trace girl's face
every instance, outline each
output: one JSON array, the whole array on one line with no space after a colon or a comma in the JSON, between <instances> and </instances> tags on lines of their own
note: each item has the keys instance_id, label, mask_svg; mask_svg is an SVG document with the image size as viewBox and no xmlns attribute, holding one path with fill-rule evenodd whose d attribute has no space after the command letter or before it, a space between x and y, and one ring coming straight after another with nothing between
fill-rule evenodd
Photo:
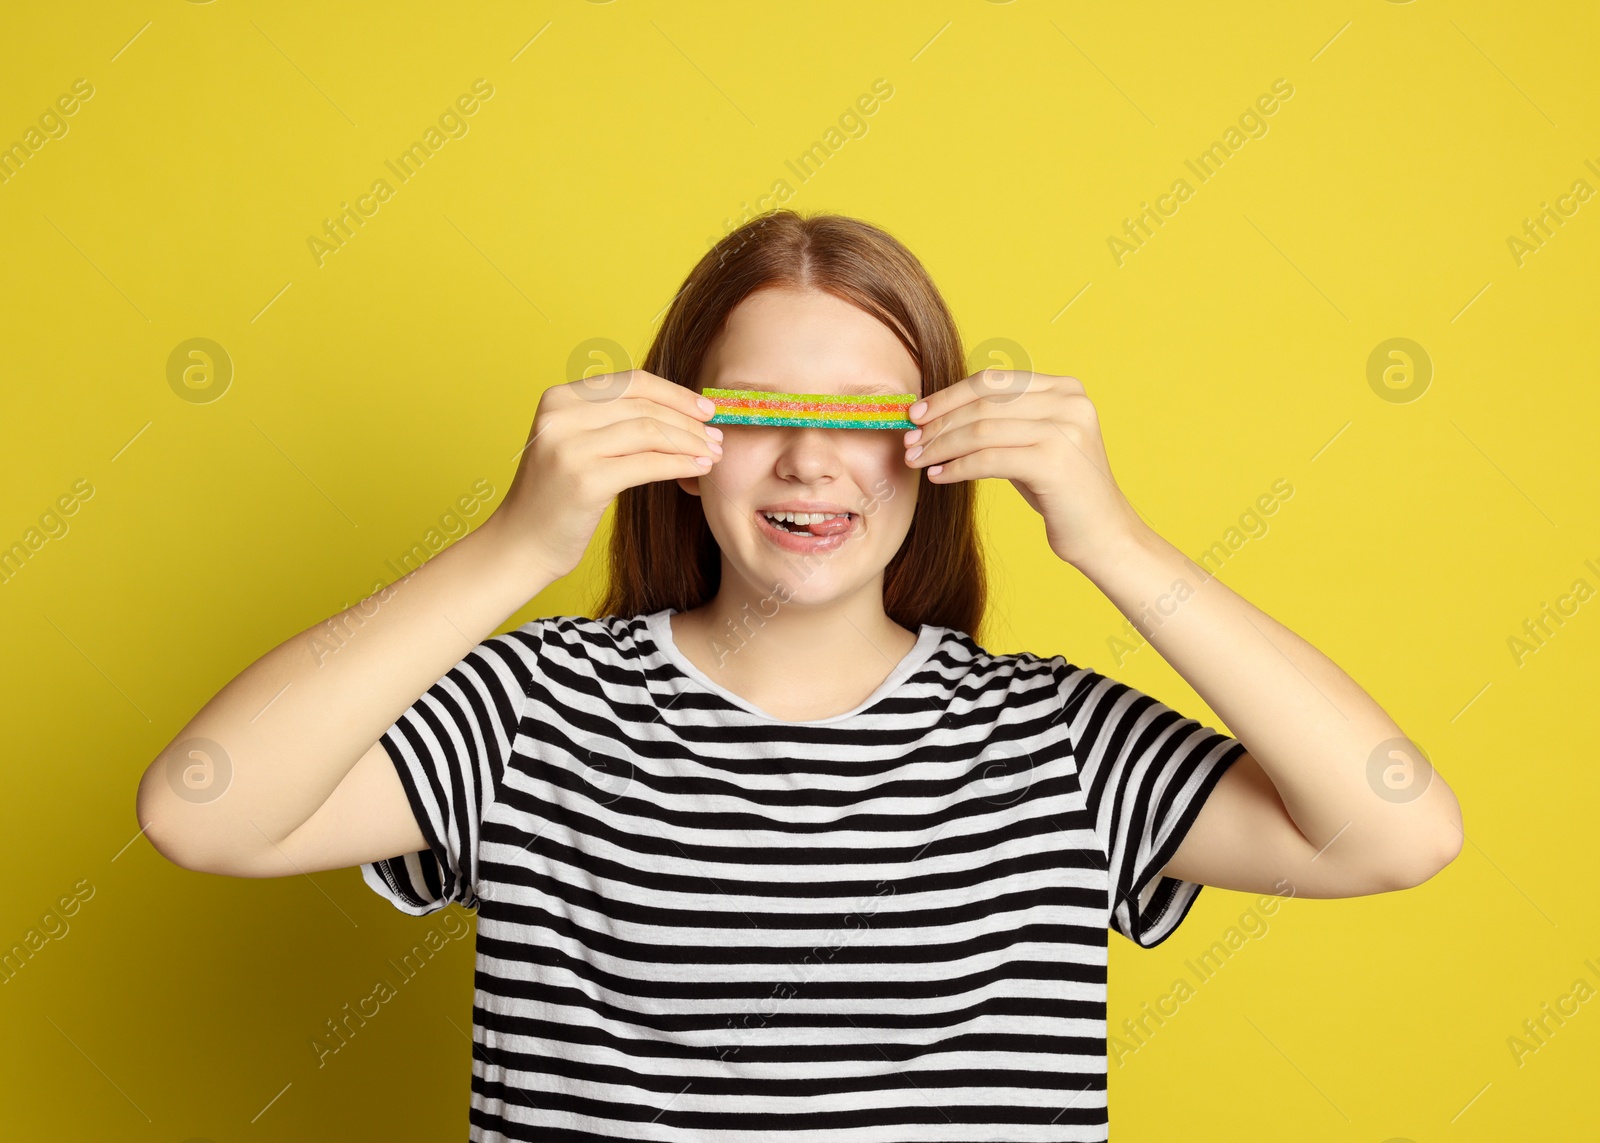
<instances>
[{"instance_id":1,"label":"girl's face","mask_svg":"<svg viewBox=\"0 0 1600 1143\"><path fill-rule=\"evenodd\" d=\"M881 594L881 575L909 531L919 484L919 471L905 464L904 431L724 425L723 455L703 477L679 478L680 487L701 498L708 525L723 554L723 585L755 600L776 592L781 602L824 603L873 587ZM704 361L702 387L743 388L793 393L921 393L919 368L894 333L875 318L838 297L821 291L768 288L756 291L735 308ZM814 534L790 535L762 513L790 507L818 512L849 512L849 522L813 525Z\"/></svg>"}]
</instances>

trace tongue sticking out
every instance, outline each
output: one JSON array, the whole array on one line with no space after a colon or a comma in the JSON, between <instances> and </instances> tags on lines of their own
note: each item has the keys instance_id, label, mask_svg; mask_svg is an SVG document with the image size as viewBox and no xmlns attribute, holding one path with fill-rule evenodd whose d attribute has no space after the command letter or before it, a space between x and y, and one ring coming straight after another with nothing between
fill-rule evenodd
<instances>
[{"instance_id":1,"label":"tongue sticking out","mask_svg":"<svg viewBox=\"0 0 1600 1143\"><path fill-rule=\"evenodd\" d=\"M826 537L849 531L852 525L852 517L834 517L804 525L786 521L774 525L780 529L796 534L808 534L818 537Z\"/></svg>"},{"instance_id":2,"label":"tongue sticking out","mask_svg":"<svg viewBox=\"0 0 1600 1143\"><path fill-rule=\"evenodd\" d=\"M852 517L835 517L813 523L804 527L804 531L817 536L828 536L838 534L849 530L852 523Z\"/></svg>"}]
</instances>

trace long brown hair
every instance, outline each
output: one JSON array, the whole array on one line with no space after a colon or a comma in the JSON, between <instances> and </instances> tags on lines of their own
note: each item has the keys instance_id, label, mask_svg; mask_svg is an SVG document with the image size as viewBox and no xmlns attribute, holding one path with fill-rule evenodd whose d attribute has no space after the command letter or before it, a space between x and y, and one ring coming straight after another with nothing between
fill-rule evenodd
<instances>
[{"instance_id":1,"label":"long brown hair","mask_svg":"<svg viewBox=\"0 0 1600 1143\"><path fill-rule=\"evenodd\" d=\"M920 369L923 397L956 383L966 375L959 332L950 311L920 261L889 233L858 219L823 212L806 217L786 208L759 216L725 236L693 268L675 298L640 368L696 390L705 355L732 310L758 288L777 287L824 290L876 317L896 333ZM608 585L596 614L630 616L670 607L687 612L713 599L720 583L721 554L698 500L669 479L623 489L616 500L609 548ZM952 627L979 640L986 605L987 581L975 523L975 485L971 480L936 484L919 476L918 498L907 537L884 571L883 605L889 619L915 632L924 623Z\"/></svg>"}]
</instances>

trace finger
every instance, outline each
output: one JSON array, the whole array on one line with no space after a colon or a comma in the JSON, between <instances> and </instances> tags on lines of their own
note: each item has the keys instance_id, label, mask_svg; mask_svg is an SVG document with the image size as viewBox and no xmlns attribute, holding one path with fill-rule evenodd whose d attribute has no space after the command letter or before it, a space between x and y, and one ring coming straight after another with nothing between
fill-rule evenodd
<instances>
[{"instance_id":1,"label":"finger","mask_svg":"<svg viewBox=\"0 0 1600 1143\"><path fill-rule=\"evenodd\" d=\"M958 408L978 399L979 395L971 385L965 383L969 378L926 395L907 409L908 418L925 431L930 423Z\"/></svg>"},{"instance_id":2,"label":"finger","mask_svg":"<svg viewBox=\"0 0 1600 1143\"><path fill-rule=\"evenodd\" d=\"M653 398L640 395L611 403L609 411L615 420L646 418L687 433L701 440L723 441L724 430L718 426L709 425L697 415L692 416L684 413L679 404L667 404Z\"/></svg>"},{"instance_id":3,"label":"finger","mask_svg":"<svg viewBox=\"0 0 1600 1143\"><path fill-rule=\"evenodd\" d=\"M976 374L933 395L930 399L930 411L912 419L917 422L921 432L912 443L923 443L959 425L994 413L1001 408L1000 402L1006 402L1004 411L1009 415L1017 415L1010 403L1020 394L1007 391L1007 385L1016 385L1020 382L1002 382L991 386L982 383L983 374ZM1021 385L1026 385L1026 374L1014 374L1010 371L988 370L984 373L1022 377ZM915 430L907 430L906 437L910 438Z\"/></svg>"},{"instance_id":4,"label":"finger","mask_svg":"<svg viewBox=\"0 0 1600 1143\"><path fill-rule=\"evenodd\" d=\"M976 424L989 419L1004 419L1059 423L1066 421L1093 423L1093 406L1074 379L1016 372L1030 388L1013 392L995 392L964 403L944 415L932 419L919 429L905 431L903 442L908 449L918 444L925 445L963 425Z\"/></svg>"},{"instance_id":5,"label":"finger","mask_svg":"<svg viewBox=\"0 0 1600 1143\"><path fill-rule=\"evenodd\" d=\"M919 413L908 411L908 416L921 427L986 399L990 406L1008 404L1026 393L1043 391L1049 387L1050 376L1025 370L990 369L981 370L929 395L911 408L915 409L918 404L925 404L925 409Z\"/></svg>"},{"instance_id":6,"label":"finger","mask_svg":"<svg viewBox=\"0 0 1600 1143\"><path fill-rule=\"evenodd\" d=\"M1036 444L1046 439L1051 431L1050 423L1046 421L988 417L971 421L950 429L923 443L919 442L907 450L907 463L914 467L927 467L989 446L1010 447Z\"/></svg>"},{"instance_id":7,"label":"finger","mask_svg":"<svg viewBox=\"0 0 1600 1143\"><path fill-rule=\"evenodd\" d=\"M606 460L607 472L617 490L655 482L704 476L711 470L711 463L702 463L682 453L650 452L639 452Z\"/></svg>"},{"instance_id":8,"label":"finger","mask_svg":"<svg viewBox=\"0 0 1600 1143\"><path fill-rule=\"evenodd\" d=\"M705 439L723 440L723 429L705 423L711 414L706 414L693 403L699 399L698 394L641 370L601 377L581 379L567 386L571 411L582 415L582 423L589 427L648 416Z\"/></svg>"},{"instance_id":9,"label":"finger","mask_svg":"<svg viewBox=\"0 0 1600 1143\"><path fill-rule=\"evenodd\" d=\"M1036 462L1030 455L1030 449L1026 446L987 448L964 454L944 463L932 466L925 474L929 481L940 484L985 478L1003 478L1026 480L1037 468Z\"/></svg>"},{"instance_id":10,"label":"finger","mask_svg":"<svg viewBox=\"0 0 1600 1143\"><path fill-rule=\"evenodd\" d=\"M643 370L637 369L579 379L565 386L572 395L597 407L617 407L619 402L659 405L663 411L699 423L707 422L715 413L715 405L692 389Z\"/></svg>"},{"instance_id":11,"label":"finger","mask_svg":"<svg viewBox=\"0 0 1600 1143\"><path fill-rule=\"evenodd\" d=\"M720 456L720 443L709 440L704 434L704 425L690 431L647 414L609 423L593 431L592 455L603 459L647 452L661 452L715 458Z\"/></svg>"},{"instance_id":12,"label":"finger","mask_svg":"<svg viewBox=\"0 0 1600 1143\"><path fill-rule=\"evenodd\" d=\"M715 413L715 404L694 389L643 370L632 370L634 381L630 388L630 395L635 393L658 402L698 421L709 420Z\"/></svg>"}]
</instances>

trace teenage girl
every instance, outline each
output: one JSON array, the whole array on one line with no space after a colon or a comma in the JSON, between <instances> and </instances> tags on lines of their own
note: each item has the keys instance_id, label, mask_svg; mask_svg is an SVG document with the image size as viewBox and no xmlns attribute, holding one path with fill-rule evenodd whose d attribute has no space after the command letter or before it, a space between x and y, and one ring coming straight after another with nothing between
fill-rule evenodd
<instances>
[{"instance_id":1,"label":"teenage girl","mask_svg":"<svg viewBox=\"0 0 1600 1143\"><path fill-rule=\"evenodd\" d=\"M689 274L641 368L552 386L543 394L510 491L481 527L332 622L304 632L266 654L212 698L145 773L138 792L139 823L158 851L186 869L267 878L352 866L395 907L418 917L457 903L478 915L470 1137L475 1140L1106 1140L1106 973L1109 931L1147 948L1170 936L1204 884L1277 897L1336 898L1414 887L1452 860L1463 839L1457 800L1381 708L1333 662L1188 560L1141 521L1112 479L1091 397L1075 378L1000 369L966 377L956 324L917 258L882 230L850 218L775 211L730 234ZM972 494L979 478L1006 478L1042 517L1049 550L1100 588L1238 736L1225 735L1063 656L988 653L977 639L986 600ZM913 431L709 425L706 386L827 394L914 392ZM613 500L608 591L593 617L555 616L491 633L578 562ZM1012 604L1018 625L1059 605L1047 593Z\"/></svg>"}]
</instances>

